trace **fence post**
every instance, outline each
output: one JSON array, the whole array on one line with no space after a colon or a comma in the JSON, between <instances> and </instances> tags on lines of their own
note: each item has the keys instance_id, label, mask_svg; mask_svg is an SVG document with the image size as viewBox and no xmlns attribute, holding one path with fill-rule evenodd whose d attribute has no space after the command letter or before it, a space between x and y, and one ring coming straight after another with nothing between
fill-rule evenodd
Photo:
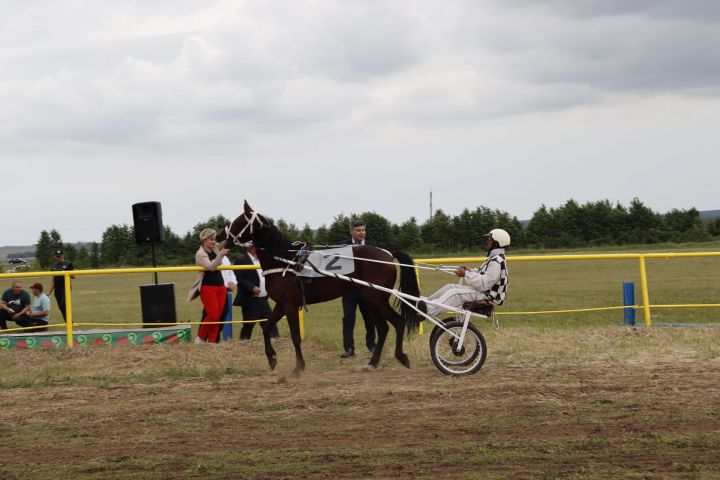
<instances>
[{"instance_id":1,"label":"fence post","mask_svg":"<svg viewBox=\"0 0 720 480\"><path fill-rule=\"evenodd\" d=\"M65 273L64 276L65 291L66 297L66 342L68 348L73 348L74 341L73 334L72 307L72 298L70 277L70 273Z\"/></svg>"},{"instance_id":2,"label":"fence post","mask_svg":"<svg viewBox=\"0 0 720 480\"><path fill-rule=\"evenodd\" d=\"M644 316L645 326L647 327L651 326L652 321L651 320L650 305L649 300L648 287L646 270L645 261L645 257L641 256L639 259L640 265L641 289L642 295Z\"/></svg>"},{"instance_id":3,"label":"fence post","mask_svg":"<svg viewBox=\"0 0 720 480\"><path fill-rule=\"evenodd\" d=\"M633 308L635 304L634 291L634 282L623 282L623 302L624 306L629 307L624 309L624 324L626 325L635 326L635 309Z\"/></svg>"},{"instance_id":4,"label":"fence post","mask_svg":"<svg viewBox=\"0 0 720 480\"><path fill-rule=\"evenodd\" d=\"M304 312L302 306L299 310L299 321L300 333L301 341L305 339L304 318Z\"/></svg>"}]
</instances>

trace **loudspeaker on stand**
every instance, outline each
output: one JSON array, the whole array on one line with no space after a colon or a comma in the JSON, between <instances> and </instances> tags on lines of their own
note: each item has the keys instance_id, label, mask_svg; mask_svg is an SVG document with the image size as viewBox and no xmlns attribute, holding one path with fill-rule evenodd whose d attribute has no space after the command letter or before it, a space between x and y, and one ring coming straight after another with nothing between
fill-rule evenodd
<instances>
[{"instance_id":1,"label":"loudspeaker on stand","mask_svg":"<svg viewBox=\"0 0 720 480\"><path fill-rule=\"evenodd\" d=\"M162 211L160 201L147 202L137 203L132 206L134 223L135 239L138 244L156 244L165 241L165 233L162 220Z\"/></svg>"}]
</instances>

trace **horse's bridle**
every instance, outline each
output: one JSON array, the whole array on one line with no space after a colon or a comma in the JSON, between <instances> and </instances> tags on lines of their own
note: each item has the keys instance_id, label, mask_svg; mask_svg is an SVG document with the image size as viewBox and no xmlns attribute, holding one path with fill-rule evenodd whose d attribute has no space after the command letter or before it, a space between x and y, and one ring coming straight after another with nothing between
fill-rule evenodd
<instances>
[{"instance_id":1,"label":"horse's bridle","mask_svg":"<svg viewBox=\"0 0 720 480\"><path fill-rule=\"evenodd\" d=\"M254 226L253 226L256 221L258 222L258 227L263 227L264 224L257 213L258 212L252 211L249 219L245 213L241 216L246 220L246 224L236 236L230 231L230 227L228 226L225 227L225 232L228 237L232 239L233 243L238 246L246 247L252 244L252 239L246 242L242 242L239 240L247 229L250 228L249 232L251 236L254 232Z\"/></svg>"}]
</instances>

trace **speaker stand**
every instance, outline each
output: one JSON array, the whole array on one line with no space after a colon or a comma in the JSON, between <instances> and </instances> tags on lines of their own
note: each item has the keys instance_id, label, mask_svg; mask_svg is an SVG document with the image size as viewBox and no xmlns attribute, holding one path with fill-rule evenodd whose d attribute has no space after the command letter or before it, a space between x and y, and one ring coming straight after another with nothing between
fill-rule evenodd
<instances>
[{"instance_id":1,"label":"speaker stand","mask_svg":"<svg viewBox=\"0 0 720 480\"><path fill-rule=\"evenodd\" d=\"M153 269L157 267L155 248L155 243L151 243L151 251ZM157 271L154 271L153 273L155 286L156 285L158 285L158 276Z\"/></svg>"}]
</instances>

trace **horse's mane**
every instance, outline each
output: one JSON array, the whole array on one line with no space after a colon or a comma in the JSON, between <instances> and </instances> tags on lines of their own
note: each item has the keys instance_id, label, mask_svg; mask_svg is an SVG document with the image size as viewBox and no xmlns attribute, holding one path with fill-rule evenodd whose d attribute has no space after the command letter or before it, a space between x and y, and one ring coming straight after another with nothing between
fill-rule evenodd
<instances>
[{"instance_id":1,"label":"horse's mane","mask_svg":"<svg viewBox=\"0 0 720 480\"><path fill-rule=\"evenodd\" d=\"M291 251L293 243L283 235L275 225L271 224L265 228L258 230L254 235L254 242L256 246L264 249L278 256L284 257L288 257L292 256Z\"/></svg>"}]
</instances>

